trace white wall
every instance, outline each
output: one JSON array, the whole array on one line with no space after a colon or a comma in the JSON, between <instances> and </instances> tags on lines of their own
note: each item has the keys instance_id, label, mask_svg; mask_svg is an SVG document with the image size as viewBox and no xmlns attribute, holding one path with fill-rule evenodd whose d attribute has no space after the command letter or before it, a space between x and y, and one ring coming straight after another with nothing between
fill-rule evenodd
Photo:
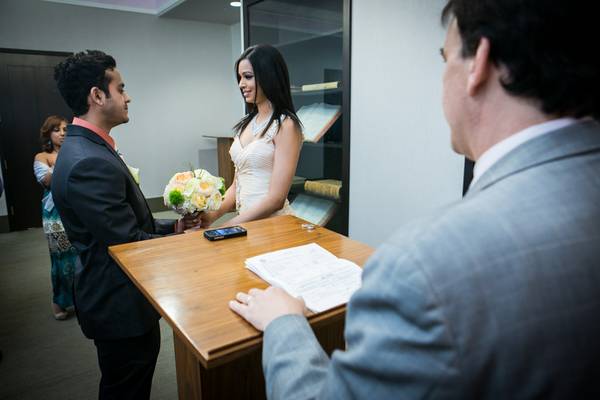
<instances>
[{"instance_id":1,"label":"white wall","mask_svg":"<svg viewBox=\"0 0 600 400\"><path fill-rule=\"evenodd\" d=\"M367 1L353 1L352 20L352 72L350 202L349 234L352 238L374 245L380 244L399 226L410 219L429 212L442 205L461 198L463 159L450 150L449 130L444 120L441 104L441 82L444 65L437 50L443 45L444 31L440 24L440 13L446 2L442 0L371 0Z\"/></svg>"},{"instance_id":2,"label":"white wall","mask_svg":"<svg viewBox=\"0 0 600 400\"><path fill-rule=\"evenodd\" d=\"M239 112L238 120L245 114L245 102L242 97L238 87L235 75L234 67L237 60L244 51L242 39L241 24L242 23L232 24L230 28L231 32L232 47L231 45L232 53L232 62L229 71L235 83L234 93L234 97L239 100L237 108ZM241 13L240 16L241 19Z\"/></svg>"},{"instance_id":3,"label":"white wall","mask_svg":"<svg viewBox=\"0 0 600 400\"><path fill-rule=\"evenodd\" d=\"M235 63L243 51L243 47L241 33L241 24L237 23L230 26L231 38L232 45L231 47L232 51L231 55L233 63ZM233 76L234 70L234 65L232 64L230 71ZM238 93L239 95L239 90Z\"/></svg>"},{"instance_id":4,"label":"white wall","mask_svg":"<svg viewBox=\"0 0 600 400\"><path fill-rule=\"evenodd\" d=\"M232 71L232 30L230 26L162 18L148 15L52 3L36 0L1 0L0 5L0 47L22 49L58 51L80 51L84 49L99 49L113 55L124 78L127 90L133 100L129 107L130 123L115 128L112 133L120 150L129 164L141 169L141 185L146 197L161 196L167 181L174 172L187 168L190 162L198 165L199 150L217 147L214 140L201 138L203 134L216 135L229 133L233 124L240 118L240 98Z\"/></svg>"}]
</instances>

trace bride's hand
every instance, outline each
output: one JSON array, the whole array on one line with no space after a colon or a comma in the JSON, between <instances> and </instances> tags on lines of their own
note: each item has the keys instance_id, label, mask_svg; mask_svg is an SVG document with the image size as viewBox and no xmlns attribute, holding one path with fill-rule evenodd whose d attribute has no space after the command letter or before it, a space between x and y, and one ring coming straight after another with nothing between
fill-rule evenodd
<instances>
[{"instance_id":1,"label":"bride's hand","mask_svg":"<svg viewBox=\"0 0 600 400\"><path fill-rule=\"evenodd\" d=\"M204 211L206 212L201 212L199 216L198 215L199 224L201 228L207 228L211 226L214 222L219 217L218 212L214 211Z\"/></svg>"}]
</instances>

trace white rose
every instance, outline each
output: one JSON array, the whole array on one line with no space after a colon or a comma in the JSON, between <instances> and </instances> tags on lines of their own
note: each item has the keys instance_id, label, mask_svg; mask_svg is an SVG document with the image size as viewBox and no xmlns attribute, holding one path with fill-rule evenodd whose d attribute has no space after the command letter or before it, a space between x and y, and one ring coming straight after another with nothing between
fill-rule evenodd
<instances>
[{"instance_id":1,"label":"white rose","mask_svg":"<svg viewBox=\"0 0 600 400\"><path fill-rule=\"evenodd\" d=\"M217 192L210 196L207 202L207 208L210 210L217 210L220 208L222 200L222 196L221 196L220 192L217 191Z\"/></svg>"},{"instance_id":2,"label":"white rose","mask_svg":"<svg viewBox=\"0 0 600 400\"><path fill-rule=\"evenodd\" d=\"M199 181L199 184L197 189L198 193L208 197L214 193L215 189L214 185L211 179L203 179Z\"/></svg>"},{"instance_id":3,"label":"white rose","mask_svg":"<svg viewBox=\"0 0 600 400\"><path fill-rule=\"evenodd\" d=\"M200 180L196 178L191 178L185 185L185 186L182 193L186 198L189 198L197 189L200 183Z\"/></svg>"},{"instance_id":4,"label":"white rose","mask_svg":"<svg viewBox=\"0 0 600 400\"><path fill-rule=\"evenodd\" d=\"M207 174L207 171L203 169L197 169L193 171L195 172L194 173L195 177L200 179Z\"/></svg>"}]
</instances>

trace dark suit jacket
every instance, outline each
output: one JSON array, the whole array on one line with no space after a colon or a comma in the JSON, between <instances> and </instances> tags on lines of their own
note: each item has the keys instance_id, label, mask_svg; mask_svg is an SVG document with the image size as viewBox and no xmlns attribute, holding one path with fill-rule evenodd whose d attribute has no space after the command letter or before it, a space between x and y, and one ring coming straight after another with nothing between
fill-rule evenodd
<instances>
[{"instance_id":1,"label":"dark suit jacket","mask_svg":"<svg viewBox=\"0 0 600 400\"><path fill-rule=\"evenodd\" d=\"M80 259L75 273L74 294L77 315L84 334L91 339L114 339L141 335L149 331L157 322L159 315L115 262L108 254L108 246L153 238L173 232L173 221L155 221L143 195L120 156L100 137L88 129L74 125L68 125L67 136L62 147L53 172L52 194L69 239L78 252Z\"/></svg>"}]
</instances>

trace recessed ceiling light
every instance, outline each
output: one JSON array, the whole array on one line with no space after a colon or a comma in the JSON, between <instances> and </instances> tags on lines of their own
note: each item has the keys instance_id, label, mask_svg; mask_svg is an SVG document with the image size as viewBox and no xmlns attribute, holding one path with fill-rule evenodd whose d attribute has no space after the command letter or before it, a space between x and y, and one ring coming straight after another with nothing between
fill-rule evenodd
<instances>
[{"instance_id":1,"label":"recessed ceiling light","mask_svg":"<svg viewBox=\"0 0 600 400\"><path fill-rule=\"evenodd\" d=\"M230 5L234 7L239 7L241 6L241 2L239 1L234 1L230 2Z\"/></svg>"}]
</instances>

